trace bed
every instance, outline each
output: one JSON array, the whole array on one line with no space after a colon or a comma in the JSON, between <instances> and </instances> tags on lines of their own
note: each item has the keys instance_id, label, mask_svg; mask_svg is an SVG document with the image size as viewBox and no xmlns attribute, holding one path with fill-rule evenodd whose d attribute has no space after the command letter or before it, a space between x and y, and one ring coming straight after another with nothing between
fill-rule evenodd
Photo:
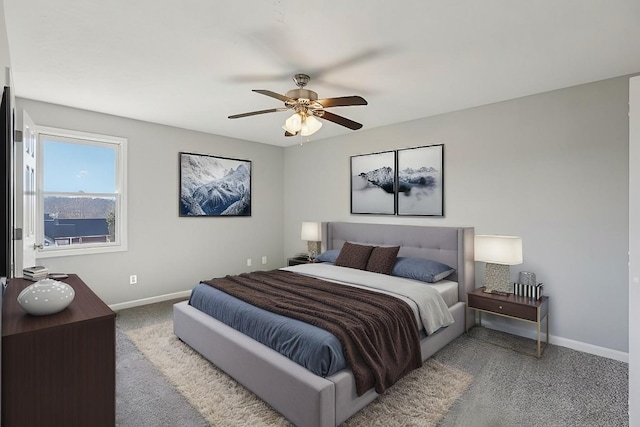
<instances>
[{"instance_id":1,"label":"bed","mask_svg":"<svg viewBox=\"0 0 640 427\"><path fill-rule=\"evenodd\" d=\"M379 395L373 388L358 396L353 372L348 368L326 377L319 376L277 352L195 308L185 301L174 305L174 332L178 337L262 399L293 423L301 427L316 427L337 426L375 399ZM388 246L401 246L397 256L428 259L444 263L456 269L447 279L457 283L457 302L450 303L448 309L456 322L420 339L420 351L423 362L465 331L465 322L473 323L473 318L466 319L466 293L474 288L473 227L430 227L332 222L322 224L322 251L340 249L347 242L365 245Z\"/></svg>"}]
</instances>

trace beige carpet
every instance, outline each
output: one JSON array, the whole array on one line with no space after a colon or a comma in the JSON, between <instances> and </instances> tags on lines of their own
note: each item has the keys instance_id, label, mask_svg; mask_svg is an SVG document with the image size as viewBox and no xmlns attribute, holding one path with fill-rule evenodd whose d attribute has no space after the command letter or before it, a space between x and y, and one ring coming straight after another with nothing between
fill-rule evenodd
<instances>
[{"instance_id":1,"label":"beige carpet","mask_svg":"<svg viewBox=\"0 0 640 427\"><path fill-rule=\"evenodd\" d=\"M141 351L202 415L213 426L292 426L289 422L272 408L183 343L174 335L172 322L166 322L126 332L127 336ZM422 367L401 380L383 395L348 420L342 425L351 427L380 425L389 426L435 426L472 382L472 376L457 369L429 359Z\"/></svg>"}]
</instances>

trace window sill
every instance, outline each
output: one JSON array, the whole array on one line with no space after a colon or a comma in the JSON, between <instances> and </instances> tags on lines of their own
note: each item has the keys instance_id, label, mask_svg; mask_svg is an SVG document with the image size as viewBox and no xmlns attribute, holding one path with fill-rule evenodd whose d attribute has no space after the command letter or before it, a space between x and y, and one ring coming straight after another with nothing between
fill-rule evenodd
<instances>
[{"instance_id":1,"label":"window sill","mask_svg":"<svg viewBox=\"0 0 640 427\"><path fill-rule=\"evenodd\" d=\"M126 245L116 245L112 246L87 247L79 248L57 249L37 251L36 259L53 258L71 256L75 256L106 253L121 252L127 251L128 249Z\"/></svg>"}]
</instances>

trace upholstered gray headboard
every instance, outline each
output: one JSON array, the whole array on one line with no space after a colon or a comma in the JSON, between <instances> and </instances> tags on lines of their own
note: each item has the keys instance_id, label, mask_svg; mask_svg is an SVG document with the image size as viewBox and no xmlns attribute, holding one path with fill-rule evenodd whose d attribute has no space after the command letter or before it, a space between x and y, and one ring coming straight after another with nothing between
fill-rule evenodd
<instances>
[{"instance_id":1,"label":"upholstered gray headboard","mask_svg":"<svg viewBox=\"0 0 640 427\"><path fill-rule=\"evenodd\" d=\"M457 270L449 279L457 281L459 285L459 301L466 301L466 293L475 288L474 260L474 227L439 227L337 222L322 223L322 250L340 249L345 241L363 244L383 246L400 246L399 256L423 258L441 262L453 267Z\"/></svg>"}]
</instances>

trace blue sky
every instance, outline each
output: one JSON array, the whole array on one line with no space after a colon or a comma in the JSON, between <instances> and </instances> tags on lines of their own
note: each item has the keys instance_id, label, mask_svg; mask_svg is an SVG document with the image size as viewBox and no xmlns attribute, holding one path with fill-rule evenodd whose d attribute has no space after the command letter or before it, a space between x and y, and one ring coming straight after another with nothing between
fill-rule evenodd
<instances>
[{"instance_id":1,"label":"blue sky","mask_svg":"<svg viewBox=\"0 0 640 427\"><path fill-rule=\"evenodd\" d=\"M115 193L115 149L106 147L47 141L44 141L42 154L44 174L43 179L44 191L53 192L75 192L96 193Z\"/></svg>"}]
</instances>

